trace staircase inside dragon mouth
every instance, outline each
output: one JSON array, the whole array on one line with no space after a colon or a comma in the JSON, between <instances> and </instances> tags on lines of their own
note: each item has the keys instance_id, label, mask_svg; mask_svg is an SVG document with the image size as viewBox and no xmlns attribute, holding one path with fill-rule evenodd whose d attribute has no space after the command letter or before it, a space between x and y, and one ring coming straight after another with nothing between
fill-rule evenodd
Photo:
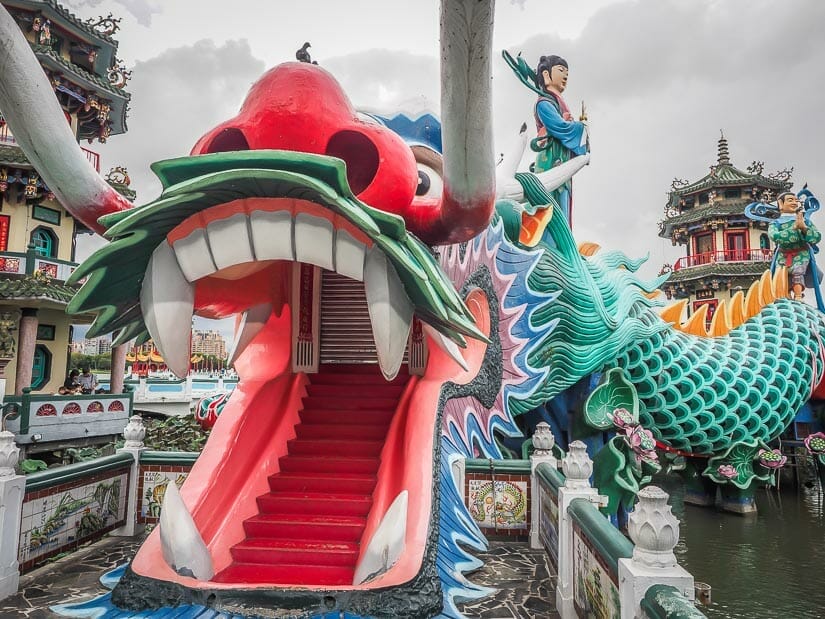
<instances>
[{"instance_id":1,"label":"staircase inside dragon mouth","mask_svg":"<svg viewBox=\"0 0 825 619\"><path fill-rule=\"evenodd\" d=\"M230 583L339 586L352 584L361 542L376 485L381 452L391 421L409 377L404 366L395 381L386 381L375 363L359 365L323 365L319 373L310 375L299 423L295 426L296 438L288 442L288 455L280 459L280 472L269 477L270 492L257 498L258 514L244 522L245 539L231 548L233 563L214 577L212 581Z\"/></svg>"}]
</instances>

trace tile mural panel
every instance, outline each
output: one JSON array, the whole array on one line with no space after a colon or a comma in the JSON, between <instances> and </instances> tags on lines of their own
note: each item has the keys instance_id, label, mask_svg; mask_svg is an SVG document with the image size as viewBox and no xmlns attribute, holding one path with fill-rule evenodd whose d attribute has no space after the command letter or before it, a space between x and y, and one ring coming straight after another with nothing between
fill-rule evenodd
<instances>
[{"instance_id":1,"label":"tile mural panel","mask_svg":"<svg viewBox=\"0 0 825 619\"><path fill-rule=\"evenodd\" d=\"M485 528L511 529L516 530L527 529L527 481L469 480L468 505L470 513L479 526Z\"/></svg>"},{"instance_id":2,"label":"tile mural panel","mask_svg":"<svg viewBox=\"0 0 825 619\"><path fill-rule=\"evenodd\" d=\"M62 547L78 543L101 530L121 522L125 519L128 479L128 471L117 476L47 495L25 500L23 504L18 561L22 564L54 552Z\"/></svg>"},{"instance_id":3,"label":"tile mural panel","mask_svg":"<svg viewBox=\"0 0 825 619\"><path fill-rule=\"evenodd\" d=\"M558 568L558 555L559 539L558 535L559 523L559 509L557 499L552 493L539 486L539 493L540 507L539 516L540 520L539 527L539 535L553 567Z\"/></svg>"},{"instance_id":4,"label":"tile mural panel","mask_svg":"<svg viewBox=\"0 0 825 619\"><path fill-rule=\"evenodd\" d=\"M144 518L157 518L159 517L163 500L168 483L173 482L180 488L188 474L183 472L163 471L143 471L143 493L141 499L141 516Z\"/></svg>"},{"instance_id":5,"label":"tile mural panel","mask_svg":"<svg viewBox=\"0 0 825 619\"><path fill-rule=\"evenodd\" d=\"M618 588L605 563L600 557L593 546L586 538L578 526L574 526L573 539L573 583L574 605L578 616L590 619L620 619L620 604Z\"/></svg>"}]
</instances>

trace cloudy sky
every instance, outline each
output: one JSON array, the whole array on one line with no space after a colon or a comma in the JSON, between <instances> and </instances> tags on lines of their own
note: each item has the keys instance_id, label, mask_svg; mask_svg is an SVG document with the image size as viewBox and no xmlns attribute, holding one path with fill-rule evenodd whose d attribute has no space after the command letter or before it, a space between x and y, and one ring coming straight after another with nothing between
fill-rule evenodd
<instances>
[{"instance_id":1,"label":"cloudy sky","mask_svg":"<svg viewBox=\"0 0 825 619\"><path fill-rule=\"evenodd\" d=\"M825 171L819 151L825 140L822 99L825 94L825 2L818 0L497 0L494 46L522 53L533 64L541 54L561 54L571 64L566 100L575 111L584 99L590 120L592 163L575 178L575 236L636 256L651 254L644 274L655 276L662 264L685 254L656 235L673 177L698 180L715 161L720 129L728 139L733 163L744 170L753 160L764 161L766 172L793 166L797 190L805 181L819 196L825 196ZM155 160L187 154L196 139L216 124L234 115L249 86L268 68L290 59L305 40L311 42L313 58L338 78L356 106L390 111L426 100L434 111L438 109L438 4L436 0L319 0L254 2L250 0L62 0L82 18L113 12L122 17L119 55L134 73L128 89L132 94L129 132L100 147L104 167L126 164L141 202L151 200L160 190L148 167ZM494 118L497 143L504 146L525 120L532 126L533 95L519 84L497 54L494 63Z\"/></svg>"}]
</instances>

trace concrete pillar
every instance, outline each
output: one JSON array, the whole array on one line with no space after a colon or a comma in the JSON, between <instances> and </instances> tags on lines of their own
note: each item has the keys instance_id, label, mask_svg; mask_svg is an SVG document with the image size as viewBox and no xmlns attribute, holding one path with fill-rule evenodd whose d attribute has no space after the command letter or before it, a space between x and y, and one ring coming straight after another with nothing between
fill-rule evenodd
<instances>
[{"instance_id":1,"label":"concrete pillar","mask_svg":"<svg viewBox=\"0 0 825 619\"><path fill-rule=\"evenodd\" d=\"M126 343L112 348L111 353L111 362L110 393L117 394L123 393L124 379L126 361L127 347Z\"/></svg>"},{"instance_id":2,"label":"concrete pillar","mask_svg":"<svg viewBox=\"0 0 825 619\"><path fill-rule=\"evenodd\" d=\"M570 444L568 453L562 462L562 469L566 479L564 486L559 491L559 552L558 581L556 595L556 608L563 619L573 619L577 618L573 601L573 575L574 559L573 536L573 522L567 510L574 499L583 498L598 504L602 499L590 484L589 479L593 471L593 463L588 454L586 446L582 441L575 441Z\"/></svg>"},{"instance_id":3,"label":"concrete pillar","mask_svg":"<svg viewBox=\"0 0 825 619\"><path fill-rule=\"evenodd\" d=\"M22 315L19 323L18 332L17 361L15 381L15 395L20 396L23 392L23 388L31 386L34 355L38 322L36 308L22 308Z\"/></svg>"},{"instance_id":4,"label":"concrete pillar","mask_svg":"<svg viewBox=\"0 0 825 619\"><path fill-rule=\"evenodd\" d=\"M126 521L123 526L112 531L109 535L116 536L134 536L140 534L146 526L137 522L137 514L140 498L138 494L138 485L140 470L140 454L146 450L143 440L146 432L142 418L138 415L133 415L124 429L123 434L125 441L124 447L117 450L117 453L129 453L134 458L130 470L129 493L127 497L126 512Z\"/></svg>"},{"instance_id":5,"label":"concrete pillar","mask_svg":"<svg viewBox=\"0 0 825 619\"><path fill-rule=\"evenodd\" d=\"M678 565L673 549L679 541L680 525L667 502L669 497L667 493L655 486L648 486L638 493L639 500L628 521L628 532L635 545L632 558L620 558L618 572L621 619L634 619L642 615L640 603L648 589L654 585L669 585L674 587L686 598L691 601L695 598L694 580L691 574Z\"/></svg>"},{"instance_id":6,"label":"concrete pillar","mask_svg":"<svg viewBox=\"0 0 825 619\"><path fill-rule=\"evenodd\" d=\"M531 471L531 517L529 539L531 549L543 549L543 545L540 539L540 525L541 497L536 469L539 464L548 463L554 470L558 465L557 459L553 456L552 451L555 441L549 425L541 421L537 426L532 438L534 450L530 457Z\"/></svg>"},{"instance_id":7,"label":"concrete pillar","mask_svg":"<svg viewBox=\"0 0 825 619\"><path fill-rule=\"evenodd\" d=\"M15 474L15 466L18 462L19 450L14 441L14 434L4 430L0 432L0 600L15 594L19 583L19 564L17 559L22 515L22 506L25 493L25 476Z\"/></svg>"}]
</instances>

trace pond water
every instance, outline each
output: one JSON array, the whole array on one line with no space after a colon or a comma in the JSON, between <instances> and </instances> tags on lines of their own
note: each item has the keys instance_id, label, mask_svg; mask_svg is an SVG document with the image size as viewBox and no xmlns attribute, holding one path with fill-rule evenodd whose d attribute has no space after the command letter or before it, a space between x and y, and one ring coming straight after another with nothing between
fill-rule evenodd
<instances>
[{"instance_id":1,"label":"pond water","mask_svg":"<svg viewBox=\"0 0 825 619\"><path fill-rule=\"evenodd\" d=\"M798 494L792 490L779 493L774 490L760 491L757 496L758 515L742 516L684 504L684 491L679 479L663 478L655 482L670 493L673 510L681 522L681 540L675 551L681 565L693 574L696 581L708 583L712 588L712 606L700 608L711 619L820 619L825 617L825 519L823 495L817 485Z\"/></svg>"}]
</instances>

